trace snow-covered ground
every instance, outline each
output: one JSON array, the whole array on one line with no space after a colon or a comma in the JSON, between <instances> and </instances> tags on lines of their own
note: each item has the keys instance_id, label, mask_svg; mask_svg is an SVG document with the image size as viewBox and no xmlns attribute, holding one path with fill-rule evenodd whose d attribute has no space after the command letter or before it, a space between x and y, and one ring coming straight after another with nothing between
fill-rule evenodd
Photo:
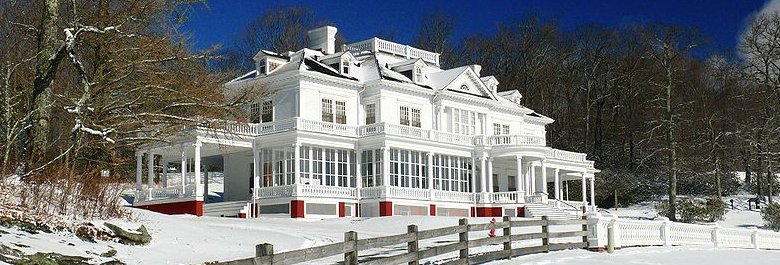
<instances>
[{"instance_id":1,"label":"snow-covered ground","mask_svg":"<svg viewBox=\"0 0 780 265\"><path fill-rule=\"evenodd\" d=\"M618 265L634 264L651 265L657 264L690 265L706 264L711 265L733 265L738 264L761 265L772 265L780 263L780 251L706 248L702 247L644 247L640 248L630 248L618 250L612 254L592 252L585 250L568 250L541 254L537 254L518 257L511 260L501 260L487 263L491 265L506 265L513 264L536 265Z\"/></svg>"},{"instance_id":2,"label":"snow-covered ground","mask_svg":"<svg viewBox=\"0 0 780 265\"><path fill-rule=\"evenodd\" d=\"M724 217L724 219L717 222L721 227L732 228L739 228L756 227L761 228L764 224L759 210L754 208L750 210L746 201L755 195L736 195L723 198L727 205L727 212ZM641 219L653 219L658 216L654 202L646 202L615 210L614 208L601 210L602 213L606 213L615 214L622 218ZM731 200L734 200L734 209L731 208Z\"/></svg>"},{"instance_id":3,"label":"snow-covered ground","mask_svg":"<svg viewBox=\"0 0 780 265\"><path fill-rule=\"evenodd\" d=\"M407 224L416 224L423 230L455 225L459 222L457 217L409 217L405 216L370 218L348 218L317 220L300 220L285 218L268 218L248 219L205 217L198 217L187 215L165 215L132 208L133 220L111 220L107 221L128 229L135 229L142 225L146 226L153 238L152 242L145 246L130 246L112 242L86 242L68 233L47 233L30 234L15 228L0 227L0 244L31 254L37 252L49 252L93 258L92 262L104 262L115 258L128 264L200 264L212 261L224 261L254 256L254 245L262 243L273 243L276 252L280 252L343 241L345 231L357 231L360 239L405 233ZM654 264L742 264L766 264L780 262L780 251L767 251L677 247L668 248L652 247L648 248L630 248L619 250L615 254L595 253L582 250L573 250L520 257L510 261L496 261L491 264ZM720 225L726 227L762 226L760 212L743 209L740 205L737 210L730 210ZM625 218L655 218L652 202L609 211ZM405 246L375 251L374 255L388 255L394 252L405 251ZM439 238L427 244L443 244L457 239L453 238ZM491 218L471 218L470 223L487 223ZM107 258L99 255L113 249L117 252L115 257ZM102 222L92 222L100 227ZM487 236L480 233L475 236Z\"/></svg>"}]
</instances>

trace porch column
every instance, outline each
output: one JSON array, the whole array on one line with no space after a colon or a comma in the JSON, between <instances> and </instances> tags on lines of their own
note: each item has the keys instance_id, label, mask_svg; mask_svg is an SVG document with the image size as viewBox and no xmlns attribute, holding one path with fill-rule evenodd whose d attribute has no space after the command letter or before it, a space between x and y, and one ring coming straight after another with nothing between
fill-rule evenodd
<instances>
[{"instance_id":1,"label":"porch column","mask_svg":"<svg viewBox=\"0 0 780 265\"><path fill-rule=\"evenodd\" d=\"M590 206L595 208L595 176L591 175L590 179L589 177L590 185L590 202L591 200Z\"/></svg>"},{"instance_id":2,"label":"porch column","mask_svg":"<svg viewBox=\"0 0 780 265\"><path fill-rule=\"evenodd\" d=\"M431 152L427 152L426 154L427 158L426 169L428 188L430 192L428 193L432 194L433 186L433 157L433 153ZM474 186L473 179L471 182L472 192Z\"/></svg>"},{"instance_id":3,"label":"porch column","mask_svg":"<svg viewBox=\"0 0 780 265\"><path fill-rule=\"evenodd\" d=\"M296 142L293 146L294 150L293 149L294 156L293 161L294 183L297 184L301 184L300 160L300 143ZM347 170L349 171L351 167L349 165L349 158L350 156L348 154L347 158L348 160L347 165ZM347 176L351 176L348 171Z\"/></svg>"},{"instance_id":4,"label":"porch column","mask_svg":"<svg viewBox=\"0 0 780 265\"><path fill-rule=\"evenodd\" d=\"M257 189L259 188L260 180L259 169L261 165L260 164L260 158L258 154L258 150L254 138L252 142L253 164L253 171L251 175L253 177L252 188L251 192L253 197L253 199Z\"/></svg>"},{"instance_id":5,"label":"porch column","mask_svg":"<svg viewBox=\"0 0 780 265\"><path fill-rule=\"evenodd\" d=\"M482 156L479 157L480 161L480 178L481 192L483 193L487 192L486 173L486 157Z\"/></svg>"},{"instance_id":6,"label":"porch column","mask_svg":"<svg viewBox=\"0 0 780 265\"><path fill-rule=\"evenodd\" d=\"M353 161L355 164L355 170L354 174L356 179L355 178L356 192L356 199L359 201L361 197L361 190L363 186L362 171L362 159L361 154L362 156L362 152L361 150L356 148L355 153L355 160L357 161ZM357 214L358 209L356 208L355 210ZM349 164L348 167L350 167Z\"/></svg>"},{"instance_id":7,"label":"porch column","mask_svg":"<svg viewBox=\"0 0 780 265\"><path fill-rule=\"evenodd\" d=\"M560 170L557 168L555 168L554 171L554 198L558 200L562 200L561 196L560 187Z\"/></svg>"},{"instance_id":8,"label":"porch column","mask_svg":"<svg viewBox=\"0 0 780 265\"><path fill-rule=\"evenodd\" d=\"M186 184L185 180L186 180L187 167L187 163L188 157L187 159L186 151L182 148L181 155L181 160L180 179L180 183L182 192L181 193L183 196L186 192Z\"/></svg>"},{"instance_id":9,"label":"porch column","mask_svg":"<svg viewBox=\"0 0 780 265\"><path fill-rule=\"evenodd\" d=\"M541 183L542 185L540 194L541 193L546 195L548 192L547 186L548 188L547 180L548 182L547 173L547 169L545 165L545 160L543 160L539 163L541 164L540 169L541 167L542 177Z\"/></svg>"},{"instance_id":10,"label":"porch column","mask_svg":"<svg viewBox=\"0 0 780 265\"><path fill-rule=\"evenodd\" d=\"M382 152L382 184L384 186L390 186L390 151L389 147L384 146L381 148Z\"/></svg>"},{"instance_id":11,"label":"porch column","mask_svg":"<svg viewBox=\"0 0 780 265\"><path fill-rule=\"evenodd\" d=\"M477 193L476 186L476 181L477 183L476 176L477 178L476 171L477 166L476 159L476 158L472 156L471 158L472 160L470 176L470 183L471 193Z\"/></svg>"},{"instance_id":12,"label":"porch column","mask_svg":"<svg viewBox=\"0 0 780 265\"><path fill-rule=\"evenodd\" d=\"M161 184L162 188L167 188L168 184L168 162L166 161L161 161L162 167L162 171Z\"/></svg>"},{"instance_id":13,"label":"porch column","mask_svg":"<svg viewBox=\"0 0 780 265\"><path fill-rule=\"evenodd\" d=\"M535 164L536 163L532 162L530 164L530 193L534 194L537 192L536 185Z\"/></svg>"},{"instance_id":14,"label":"porch column","mask_svg":"<svg viewBox=\"0 0 780 265\"><path fill-rule=\"evenodd\" d=\"M562 181L564 185L565 191L564 189L565 195L564 199L568 201L570 200L569 193L569 181Z\"/></svg>"},{"instance_id":15,"label":"porch column","mask_svg":"<svg viewBox=\"0 0 780 265\"><path fill-rule=\"evenodd\" d=\"M140 191L142 188L142 174L143 176L142 168L143 162L142 162L144 154L143 152L136 152L136 190Z\"/></svg>"},{"instance_id":16,"label":"porch column","mask_svg":"<svg viewBox=\"0 0 780 265\"><path fill-rule=\"evenodd\" d=\"M580 174L581 176L581 199L583 203L586 203L587 201L586 197L587 199L586 187L587 183L586 182L586 177L585 172L581 172Z\"/></svg>"},{"instance_id":17,"label":"porch column","mask_svg":"<svg viewBox=\"0 0 780 265\"><path fill-rule=\"evenodd\" d=\"M147 152L147 188L149 189L153 189L154 187L154 180L155 176L154 169L154 164L155 156L152 152Z\"/></svg>"},{"instance_id":18,"label":"porch column","mask_svg":"<svg viewBox=\"0 0 780 265\"><path fill-rule=\"evenodd\" d=\"M493 157L488 157L487 160L487 183L488 181L487 191L491 193L494 192L493 187L494 187L493 178Z\"/></svg>"},{"instance_id":19,"label":"porch column","mask_svg":"<svg viewBox=\"0 0 780 265\"><path fill-rule=\"evenodd\" d=\"M194 171L195 175L194 179L195 185L195 197L203 197L203 187L201 184L201 148L202 144L200 140L196 140L194 147Z\"/></svg>"},{"instance_id":20,"label":"porch column","mask_svg":"<svg viewBox=\"0 0 780 265\"><path fill-rule=\"evenodd\" d=\"M261 148L257 148L257 155L259 163L258 168L259 175L258 178L258 183L257 187L265 187L265 176L266 174L265 169L266 159L264 150Z\"/></svg>"},{"instance_id":21,"label":"porch column","mask_svg":"<svg viewBox=\"0 0 780 265\"><path fill-rule=\"evenodd\" d=\"M515 182L516 190L519 191L525 191L525 187L523 187L522 182L523 184L522 178L523 180L522 173L522 156L516 156L516 175Z\"/></svg>"}]
</instances>

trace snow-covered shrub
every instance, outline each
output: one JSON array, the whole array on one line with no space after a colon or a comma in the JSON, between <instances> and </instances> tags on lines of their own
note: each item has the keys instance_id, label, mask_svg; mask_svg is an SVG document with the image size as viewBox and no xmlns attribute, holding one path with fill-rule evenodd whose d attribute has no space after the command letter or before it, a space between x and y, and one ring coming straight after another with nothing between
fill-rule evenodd
<instances>
[{"instance_id":1,"label":"snow-covered shrub","mask_svg":"<svg viewBox=\"0 0 780 265\"><path fill-rule=\"evenodd\" d=\"M679 197L677 200L676 214L678 221L687 223L704 222L714 222L718 220L722 220L726 212L726 204L721 200L716 197L711 197L706 199L698 198ZM670 209L668 200L663 200L656 205L656 209L661 216L668 216Z\"/></svg>"},{"instance_id":2,"label":"snow-covered shrub","mask_svg":"<svg viewBox=\"0 0 780 265\"><path fill-rule=\"evenodd\" d=\"M766 227L776 231L780 231L780 203L773 202L768 204L762 208L761 213L762 219L764 220Z\"/></svg>"}]
</instances>

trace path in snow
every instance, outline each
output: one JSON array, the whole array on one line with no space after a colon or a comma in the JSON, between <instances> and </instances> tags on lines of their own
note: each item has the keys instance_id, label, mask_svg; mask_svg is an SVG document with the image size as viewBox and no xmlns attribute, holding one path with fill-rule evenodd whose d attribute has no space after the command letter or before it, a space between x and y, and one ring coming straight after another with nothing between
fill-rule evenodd
<instances>
[{"instance_id":1,"label":"path in snow","mask_svg":"<svg viewBox=\"0 0 780 265\"><path fill-rule=\"evenodd\" d=\"M652 265L659 264L692 265L706 264L711 265L735 265L739 264L756 265L774 265L780 263L780 251L712 248L696 247L644 247L642 248L629 248L616 251L612 254L593 252L582 250L570 250L554 252L543 254L537 254L518 257L511 260L502 260L486 263L492 265L506 265L513 264L536 265L620 265L633 264Z\"/></svg>"}]
</instances>

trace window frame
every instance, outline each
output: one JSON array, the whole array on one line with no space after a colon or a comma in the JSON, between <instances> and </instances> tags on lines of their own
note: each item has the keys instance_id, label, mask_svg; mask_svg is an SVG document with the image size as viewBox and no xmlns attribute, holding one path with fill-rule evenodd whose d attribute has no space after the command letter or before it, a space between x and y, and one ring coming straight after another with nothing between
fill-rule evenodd
<instances>
[{"instance_id":1,"label":"window frame","mask_svg":"<svg viewBox=\"0 0 780 265\"><path fill-rule=\"evenodd\" d=\"M376 103L370 103L365 105L365 124L367 125L376 123Z\"/></svg>"}]
</instances>

